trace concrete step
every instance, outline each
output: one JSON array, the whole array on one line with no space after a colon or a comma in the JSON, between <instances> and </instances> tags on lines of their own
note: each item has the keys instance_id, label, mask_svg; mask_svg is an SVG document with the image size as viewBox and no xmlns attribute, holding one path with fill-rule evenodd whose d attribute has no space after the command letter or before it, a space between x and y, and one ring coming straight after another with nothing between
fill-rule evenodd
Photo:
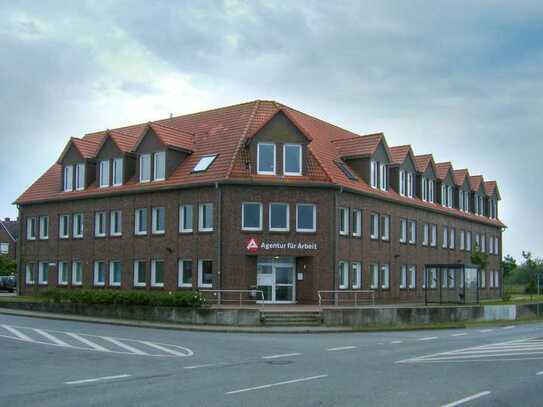
<instances>
[{"instance_id":1,"label":"concrete step","mask_svg":"<svg viewBox=\"0 0 543 407\"><path fill-rule=\"evenodd\" d=\"M264 325L271 326L318 326L322 324L322 316L320 312L316 311L304 312L295 311L287 312L273 311L271 312L261 312L261 320Z\"/></svg>"}]
</instances>

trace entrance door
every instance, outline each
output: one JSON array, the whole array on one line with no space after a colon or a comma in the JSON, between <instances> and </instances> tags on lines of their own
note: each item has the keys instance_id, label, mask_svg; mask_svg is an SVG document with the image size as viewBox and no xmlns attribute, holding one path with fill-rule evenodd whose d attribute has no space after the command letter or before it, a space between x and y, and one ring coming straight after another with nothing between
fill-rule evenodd
<instances>
[{"instance_id":1,"label":"entrance door","mask_svg":"<svg viewBox=\"0 0 543 407\"><path fill-rule=\"evenodd\" d=\"M259 258L257 265L257 283L258 289L262 291L264 295L264 301L258 301L261 303L295 303L295 258L289 257L278 257L276 258Z\"/></svg>"}]
</instances>

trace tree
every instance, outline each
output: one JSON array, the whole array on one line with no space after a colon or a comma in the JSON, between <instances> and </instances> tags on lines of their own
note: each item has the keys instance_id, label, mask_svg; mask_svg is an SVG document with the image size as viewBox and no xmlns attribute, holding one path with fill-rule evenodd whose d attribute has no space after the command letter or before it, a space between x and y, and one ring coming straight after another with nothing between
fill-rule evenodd
<instances>
[{"instance_id":1,"label":"tree","mask_svg":"<svg viewBox=\"0 0 543 407\"><path fill-rule=\"evenodd\" d=\"M484 271L488 265L488 254L481 251L478 245L476 244L475 243L473 252L471 256L471 260L472 264L479 266L480 270Z\"/></svg>"},{"instance_id":2,"label":"tree","mask_svg":"<svg viewBox=\"0 0 543 407\"><path fill-rule=\"evenodd\" d=\"M508 276L517 268L517 264L515 259L510 255L505 255L504 260L502 262L502 266L504 277L504 278Z\"/></svg>"},{"instance_id":3,"label":"tree","mask_svg":"<svg viewBox=\"0 0 543 407\"><path fill-rule=\"evenodd\" d=\"M16 270L16 262L3 255L0 255L0 275L11 275L15 274Z\"/></svg>"}]
</instances>

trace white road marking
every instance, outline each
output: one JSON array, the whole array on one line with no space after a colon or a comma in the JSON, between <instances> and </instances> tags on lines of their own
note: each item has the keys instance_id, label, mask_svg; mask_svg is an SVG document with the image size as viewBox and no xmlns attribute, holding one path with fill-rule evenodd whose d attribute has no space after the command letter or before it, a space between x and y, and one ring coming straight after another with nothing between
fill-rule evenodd
<instances>
[{"instance_id":1,"label":"white road marking","mask_svg":"<svg viewBox=\"0 0 543 407\"><path fill-rule=\"evenodd\" d=\"M484 329L479 331L481 333L486 333L494 331L494 329Z\"/></svg>"},{"instance_id":2,"label":"white road marking","mask_svg":"<svg viewBox=\"0 0 543 407\"><path fill-rule=\"evenodd\" d=\"M101 338L118 346L134 354L143 355L147 355L149 354L138 349L119 341L119 340L109 337L101 337Z\"/></svg>"},{"instance_id":3,"label":"white road marking","mask_svg":"<svg viewBox=\"0 0 543 407\"><path fill-rule=\"evenodd\" d=\"M543 371L539 371L541 372L536 373L536 375L541 376L539 375L543 375Z\"/></svg>"},{"instance_id":4,"label":"white road marking","mask_svg":"<svg viewBox=\"0 0 543 407\"><path fill-rule=\"evenodd\" d=\"M17 338L22 339L20 340L30 341L32 342L33 340L29 337L15 328L12 327L7 325L2 325L2 327L11 333L17 336Z\"/></svg>"},{"instance_id":5,"label":"white road marking","mask_svg":"<svg viewBox=\"0 0 543 407\"><path fill-rule=\"evenodd\" d=\"M196 369L200 368L211 367L219 366L222 364L218 363L211 363L209 364L205 364L189 366L185 366L184 369Z\"/></svg>"},{"instance_id":6,"label":"white road marking","mask_svg":"<svg viewBox=\"0 0 543 407\"><path fill-rule=\"evenodd\" d=\"M145 341L139 341L139 342L148 346L162 351L173 355L183 357L192 355L192 351L188 350L191 353L189 354L183 353L179 351L171 349L156 343ZM186 352L187 350L188 349L183 348Z\"/></svg>"},{"instance_id":7,"label":"white road marking","mask_svg":"<svg viewBox=\"0 0 543 407\"><path fill-rule=\"evenodd\" d=\"M434 340L438 338L439 337L435 337L435 336L433 337L429 337L419 338L418 341L425 341Z\"/></svg>"},{"instance_id":8,"label":"white road marking","mask_svg":"<svg viewBox=\"0 0 543 407\"><path fill-rule=\"evenodd\" d=\"M466 397L457 401L441 406L443 407L453 407L458 406L465 403L491 394L490 391L485 391Z\"/></svg>"},{"instance_id":9,"label":"white road marking","mask_svg":"<svg viewBox=\"0 0 543 407\"><path fill-rule=\"evenodd\" d=\"M342 347L328 348L327 351L335 351L350 350L355 349L358 347L354 346L344 346Z\"/></svg>"},{"instance_id":10,"label":"white road marking","mask_svg":"<svg viewBox=\"0 0 543 407\"><path fill-rule=\"evenodd\" d=\"M274 359L286 357L298 356L302 354L300 353L291 353L287 354L278 354L274 355L262 356L262 359Z\"/></svg>"},{"instance_id":11,"label":"white road marking","mask_svg":"<svg viewBox=\"0 0 543 407\"><path fill-rule=\"evenodd\" d=\"M389 343L394 344L400 344L404 342L400 340L394 340L396 341L392 341Z\"/></svg>"},{"instance_id":12,"label":"white road marking","mask_svg":"<svg viewBox=\"0 0 543 407\"><path fill-rule=\"evenodd\" d=\"M96 350L106 352L110 352L110 350L87 339L77 334L69 332L66 332L66 336L67 335L83 343Z\"/></svg>"},{"instance_id":13,"label":"white road marking","mask_svg":"<svg viewBox=\"0 0 543 407\"><path fill-rule=\"evenodd\" d=\"M65 342L59 339L45 331L40 329L33 329L35 332L41 335L49 340L53 343L59 346L66 347L72 347L72 346Z\"/></svg>"},{"instance_id":14,"label":"white road marking","mask_svg":"<svg viewBox=\"0 0 543 407\"><path fill-rule=\"evenodd\" d=\"M278 386L308 381L328 377L328 375L317 375L319 376L314 376L280 382L264 385L253 387L236 390L230 391L224 394L228 395L241 393L255 390L259 390L273 387Z\"/></svg>"},{"instance_id":15,"label":"white road marking","mask_svg":"<svg viewBox=\"0 0 543 407\"><path fill-rule=\"evenodd\" d=\"M508 329L512 329L516 327L514 326L508 326L501 328L507 330Z\"/></svg>"},{"instance_id":16,"label":"white road marking","mask_svg":"<svg viewBox=\"0 0 543 407\"><path fill-rule=\"evenodd\" d=\"M78 384L89 383L101 381L111 380L129 377L132 375L128 374L122 374L120 375L112 376L108 376L96 378L78 380L65 382L65 384L69 385Z\"/></svg>"},{"instance_id":17,"label":"white road marking","mask_svg":"<svg viewBox=\"0 0 543 407\"><path fill-rule=\"evenodd\" d=\"M458 333L457 334L453 334L450 336L454 337L465 336L468 334L466 333Z\"/></svg>"}]
</instances>

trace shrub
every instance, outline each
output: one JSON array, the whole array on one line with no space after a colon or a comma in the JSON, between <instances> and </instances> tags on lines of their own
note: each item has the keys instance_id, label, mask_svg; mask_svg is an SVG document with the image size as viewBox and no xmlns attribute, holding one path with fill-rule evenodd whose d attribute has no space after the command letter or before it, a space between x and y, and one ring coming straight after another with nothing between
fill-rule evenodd
<instances>
[{"instance_id":1,"label":"shrub","mask_svg":"<svg viewBox=\"0 0 543 407\"><path fill-rule=\"evenodd\" d=\"M192 307L196 308L204 306L206 302L205 298L198 292L151 293L140 291L127 291L88 289L51 289L42 294L50 302L60 303L95 304L128 305L159 306L188 307Z\"/></svg>"}]
</instances>

